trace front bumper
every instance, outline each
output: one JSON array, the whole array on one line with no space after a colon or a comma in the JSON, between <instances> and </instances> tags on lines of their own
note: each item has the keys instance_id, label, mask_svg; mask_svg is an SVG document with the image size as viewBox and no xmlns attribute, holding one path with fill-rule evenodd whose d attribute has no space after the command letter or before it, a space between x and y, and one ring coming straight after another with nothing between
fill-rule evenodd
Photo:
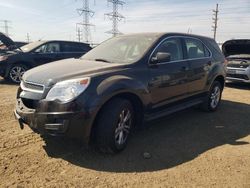
<instances>
[{"instance_id":1,"label":"front bumper","mask_svg":"<svg viewBox=\"0 0 250 188\"><path fill-rule=\"evenodd\" d=\"M54 136L64 136L76 138L80 138L87 142L89 141L91 127L93 120L92 116L83 112L69 111L62 111L52 112L47 109L49 108L60 109L60 105L55 102L47 101L43 101L39 102L37 109L31 109L25 106L21 98L17 99L16 109L14 111L14 116L19 122L21 129L26 123L33 131L42 135L46 135L46 134Z\"/></svg>"},{"instance_id":2,"label":"front bumper","mask_svg":"<svg viewBox=\"0 0 250 188\"><path fill-rule=\"evenodd\" d=\"M250 67L246 68L235 68L227 67L227 74L226 79L227 81L240 82L250 83Z\"/></svg>"}]
</instances>

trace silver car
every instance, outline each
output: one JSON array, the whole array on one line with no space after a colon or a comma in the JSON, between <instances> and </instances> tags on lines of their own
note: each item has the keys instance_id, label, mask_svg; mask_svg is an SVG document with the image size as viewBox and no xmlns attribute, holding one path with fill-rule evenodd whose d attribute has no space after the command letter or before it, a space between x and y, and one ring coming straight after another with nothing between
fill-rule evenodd
<instances>
[{"instance_id":1,"label":"silver car","mask_svg":"<svg viewBox=\"0 0 250 188\"><path fill-rule=\"evenodd\" d=\"M230 40L225 42L222 46L222 50L228 61L227 70L227 75L226 77L227 81L240 82L250 83L250 40L244 40L240 39L242 40Z\"/></svg>"}]
</instances>

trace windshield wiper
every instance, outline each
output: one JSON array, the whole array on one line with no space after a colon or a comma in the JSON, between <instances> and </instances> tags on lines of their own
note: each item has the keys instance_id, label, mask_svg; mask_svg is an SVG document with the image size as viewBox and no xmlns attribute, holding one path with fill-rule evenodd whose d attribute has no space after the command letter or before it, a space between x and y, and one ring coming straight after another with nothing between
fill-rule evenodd
<instances>
[{"instance_id":1,"label":"windshield wiper","mask_svg":"<svg viewBox=\"0 0 250 188\"><path fill-rule=\"evenodd\" d=\"M100 61L109 63L113 63L112 62L106 59L98 58L93 60L98 61Z\"/></svg>"}]
</instances>

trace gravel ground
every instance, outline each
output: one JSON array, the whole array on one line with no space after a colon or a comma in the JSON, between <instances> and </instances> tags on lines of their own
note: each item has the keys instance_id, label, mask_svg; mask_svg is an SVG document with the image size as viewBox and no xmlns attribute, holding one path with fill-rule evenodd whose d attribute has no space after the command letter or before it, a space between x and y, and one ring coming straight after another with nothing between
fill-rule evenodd
<instances>
[{"instance_id":1,"label":"gravel ground","mask_svg":"<svg viewBox=\"0 0 250 188\"><path fill-rule=\"evenodd\" d=\"M193 109L186 110L150 123L142 130L134 133L126 150L117 155L107 155L98 153L92 149L88 149L71 140L46 138L45 141L27 127L23 130L19 129L17 122L13 118L13 111L17 86L8 84L4 81L0 80L0 164L0 187L151 187L250 187L250 85L242 84L228 84L224 91L222 103L220 109L214 113L206 113ZM148 160L143 157L143 152L147 152L151 155Z\"/></svg>"}]
</instances>

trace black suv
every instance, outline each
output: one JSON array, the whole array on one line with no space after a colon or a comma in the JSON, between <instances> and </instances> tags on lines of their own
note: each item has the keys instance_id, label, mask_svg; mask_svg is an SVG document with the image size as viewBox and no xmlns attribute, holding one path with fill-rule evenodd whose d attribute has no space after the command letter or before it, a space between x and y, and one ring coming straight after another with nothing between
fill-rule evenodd
<instances>
[{"instance_id":1,"label":"black suv","mask_svg":"<svg viewBox=\"0 0 250 188\"><path fill-rule=\"evenodd\" d=\"M92 140L102 151L113 152L118 152L125 148L132 128L141 124L145 120L152 120L195 105L199 105L207 111L216 111L220 102L225 80L226 68L225 59L215 41L207 37L174 33L145 33L139 34L125 35L113 38L97 46L79 59L70 59L57 62L35 68L25 73L17 94L17 105L15 111L15 116L19 121L21 128L27 123L31 129L41 134L64 135L83 139L87 141Z\"/></svg>"},{"instance_id":2,"label":"black suv","mask_svg":"<svg viewBox=\"0 0 250 188\"><path fill-rule=\"evenodd\" d=\"M76 42L62 41L38 41L25 45L20 48L5 52L5 53L0 55L0 76L11 81L15 83L20 83L20 80L24 72L31 68L51 62L68 58L78 58L90 50L91 48L88 44ZM16 44L8 37L0 33L0 39L6 47L12 47Z\"/></svg>"}]
</instances>

